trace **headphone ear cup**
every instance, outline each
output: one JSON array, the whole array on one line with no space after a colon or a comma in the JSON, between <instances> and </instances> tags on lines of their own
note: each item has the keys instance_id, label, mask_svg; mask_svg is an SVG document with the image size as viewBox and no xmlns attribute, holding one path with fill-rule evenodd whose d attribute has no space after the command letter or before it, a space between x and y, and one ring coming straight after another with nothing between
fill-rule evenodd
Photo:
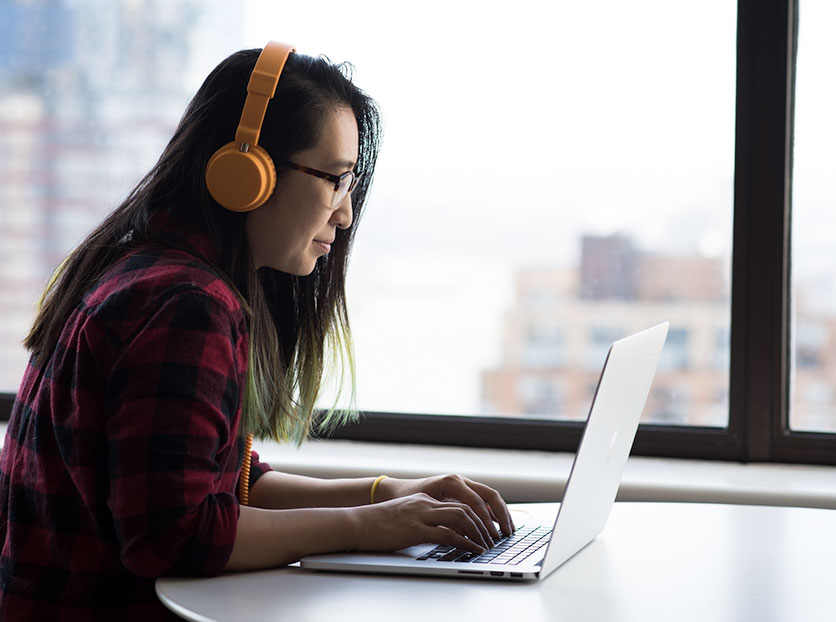
<instances>
[{"instance_id":1,"label":"headphone ear cup","mask_svg":"<svg viewBox=\"0 0 836 622\"><path fill-rule=\"evenodd\" d=\"M206 184L211 195L220 205L229 210L237 212L250 211L260 206L271 196L276 184L276 174L273 162L266 150L257 145L249 147L247 152L240 151L240 143L232 142L226 144L213 154L206 167Z\"/></svg>"}]
</instances>

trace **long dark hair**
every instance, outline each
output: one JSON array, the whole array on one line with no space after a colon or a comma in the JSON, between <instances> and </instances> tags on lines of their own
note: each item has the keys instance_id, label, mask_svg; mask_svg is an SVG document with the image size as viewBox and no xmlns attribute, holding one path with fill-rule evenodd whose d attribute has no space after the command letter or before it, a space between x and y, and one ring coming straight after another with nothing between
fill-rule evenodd
<instances>
[{"instance_id":1,"label":"long dark hair","mask_svg":"<svg viewBox=\"0 0 836 622\"><path fill-rule=\"evenodd\" d=\"M291 160L294 154L317 145L325 118L341 107L352 109L359 129L359 156L356 170L364 173L352 196L354 226L337 230L331 253L319 259L311 275L298 277L268 268L254 269L245 232L246 215L225 210L210 197L204 181L205 165L216 149L233 139L244 102L247 82L261 50L255 49L233 53L212 71L189 104L173 136L158 161L120 205L62 262L44 292L34 324L24 343L36 362L45 360L55 348L66 319L85 294L117 260L138 247L154 243L177 247L178 241L151 226L152 217L159 212L174 212L211 240L218 252L213 267L240 297L250 319L250 355L242 431L279 440L291 438L299 442L313 430L314 408L329 363L334 363L340 388L348 374L353 396L354 378L353 352L345 296L345 276L354 233L372 183L381 135L380 113L375 102L351 82L351 65L331 63L327 58L291 54L280 77L274 99L268 105L259 141L275 161ZM331 409L316 429L328 429L340 423L352 411ZM286 170L278 167L279 184Z\"/></svg>"}]
</instances>

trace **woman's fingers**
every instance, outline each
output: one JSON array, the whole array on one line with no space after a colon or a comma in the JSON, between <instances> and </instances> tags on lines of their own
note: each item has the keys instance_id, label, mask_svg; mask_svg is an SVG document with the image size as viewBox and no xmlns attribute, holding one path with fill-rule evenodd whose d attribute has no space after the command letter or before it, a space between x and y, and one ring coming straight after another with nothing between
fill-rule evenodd
<instances>
[{"instance_id":1,"label":"woman's fingers","mask_svg":"<svg viewBox=\"0 0 836 622\"><path fill-rule=\"evenodd\" d=\"M486 501L469 486L465 484L457 496L457 500L468 506L475 514L486 538L496 539L500 534L493 522L490 509Z\"/></svg>"},{"instance_id":2,"label":"woman's fingers","mask_svg":"<svg viewBox=\"0 0 836 622\"><path fill-rule=\"evenodd\" d=\"M439 504L428 517L429 524L444 527L466 537L473 544L477 545L475 549L472 545L465 548L478 552L478 550L490 548L493 544L491 537L482 521L472 508L464 504L448 502L435 502Z\"/></svg>"},{"instance_id":3,"label":"woman's fingers","mask_svg":"<svg viewBox=\"0 0 836 622\"><path fill-rule=\"evenodd\" d=\"M435 544L442 544L473 553L479 554L485 551L485 547L481 547L473 541L462 535L450 529L440 526L434 528L430 534L428 542Z\"/></svg>"},{"instance_id":4,"label":"woman's fingers","mask_svg":"<svg viewBox=\"0 0 836 622\"><path fill-rule=\"evenodd\" d=\"M502 533L509 535L514 532L514 526L507 506L499 493L488 486L457 475L448 475L439 479L437 483L439 487L439 498L452 498L467 504L475 511L487 529L491 537L496 538L500 535L494 524L494 518L499 523Z\"/></svg>"},{"instance_id":5,"label":"woman's fingers","mask_svg":"<svg viewBox=\"0 0 836 622\"><path fill-rule=\"evenodd\" d=\"M499 493L495 490L489 487L479 483L466 480L469 486L473 488L483 501L489 510L491 515L490 519L492 524L494 519L499 524L502 533L509 535L515 531L515 527L509 509Z\"/></svg>"}]
</instances>

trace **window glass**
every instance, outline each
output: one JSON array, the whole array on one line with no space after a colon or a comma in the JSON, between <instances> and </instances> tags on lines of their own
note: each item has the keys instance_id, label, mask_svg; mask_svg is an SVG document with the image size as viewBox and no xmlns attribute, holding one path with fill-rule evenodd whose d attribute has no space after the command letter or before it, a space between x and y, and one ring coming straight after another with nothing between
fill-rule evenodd
<instances>
[{"instance_id":1,"label":"window glass","mask_svg":"<svg viewBox=\"0 0 836 622\"><path fill-rule=\"evenodd\" d=\"M358 405L361 409L399 412L584 417L609 341L667 319L673 328L645 421L723 426L727 419L728 356L735 82L735 3L713 0L695 5L660 0L572 2L426 1L405 7L397 2L313 3L99 0L0 2L0 143L12 157L0 160L0 281L5 322L0 325L0 391L15 391L26 360L19 343L31 321L34 301L54 265L136 182L160 152L199 81L225 54L275 38L295 43L300 51L355 63L355 81L381 102L385 117L384 144L371 199L357 235L348 288L359 375Z\"/></svg>"},{"instance_id":2,"label":"window glass","mask_svg":"<svg viewBox=\"0 0 836 622\"><path fill-rule=\"evenodd\" d=\"M358 405L369 410L514 416L519 414L577 419L585 416L609 342L661 320L671 320L673 338L656 381L659 398L650 401L644 421L722 426L727 422L731 226L732 216L736 9L733 3L603 2L423 3L410 16L411 28L386 41L396 61L373 92L379 94L387 114L387 135L376 193L357 241L349 285L360 374ZM360 67L383 68L378 55Z\"/></svg>"},{"instance_id":3,"label":"window glass","mask_svg":"<svg viewBox=\"0 0 836 622\"><path fill-rule=\"evenodd\" d=\"M836 432L836 265L832 229L836 224L836 156L833 146L836 141L836 122L833 112L836 107L836 86L831 78L831 60L836 57L836 43L832 36L832 28L836 21L836 6L827 0L803 0L799 7L799 25L796 73L792 216L792 377L790 424L794 430Z\"/></svg>"}]
</instances>

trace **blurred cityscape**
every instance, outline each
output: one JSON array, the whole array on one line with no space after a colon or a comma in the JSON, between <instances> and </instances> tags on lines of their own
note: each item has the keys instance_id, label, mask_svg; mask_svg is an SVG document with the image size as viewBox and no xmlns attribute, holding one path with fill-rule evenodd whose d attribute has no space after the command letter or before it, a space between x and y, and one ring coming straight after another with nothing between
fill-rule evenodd
<instances>
[{"instance_id":1,"label":"blurred cityscape","mask_svg":"<svg viewBox=\"0 0 836 622\"><path fill-rule=\"evenodd\" d=\"M20 342L28 329L37 297L53 268L96 222L124 196L159 155L197 84L183 76L206 75L205 59L218 60L217 49L236 49L243 38L242 5L218 0L110 0L1 0L0 5L0 154L0 221L0 391L16 391L26 360ZM607 347L614 340L665 319L672 325L646 413L646 422L723 426L727 420L730 324L729 267L721 257L661 254L639 247L628 235L582 235L578 260L574 267L530 266L515 270L515 297L503 320L502 360L495 368L472 371L481 378L481 413L585 418ZM793 333L795 352L793 423L794 428L836 431L836 320L833 315L807 309L803 290L796 295Z\"/></svg>"},{"instance_id":2,"label":"blurred cityscape","mask_svg":"<svg viewBox=\"0 0 836 622\"><path fill-rule=\"evenodd\" d=\"M28 330L36 300L51 272L72 247L128 192L161 153L195 88L184 79L204 41L223 33L237 41L241 39L242 8L236 3L180 1L4 0L0 2L0 152L7 155L0 159L0 318L0 388L15 392L26 361L19 343ZM209 15L224 22L224 29L202 19Z\"/></svg>"},{"instance_id":3,"label":"blurred cityscape","mask_svg":"<svg viewBox=\"0 0 836 622\"><path fill-rule=\"evenodd\" d=\"M670 320L669 334L645 413L644 421L663 424L681 423L710 426L724 426L727 419L730 319L728 270L721 259L698 256L662 256L638 249L628 236L583 236L579 269L533 267L517 271L515 305L506 316L502 365L483 373L483 409L489 412L544 416L554 412L568 418L585 419L609 345L614 341L659 321Z\"/></svg>"},{"instance_id":4,"label":"blurred cityscape","mask_svg":"<svg viewBox=\"0 0 836 622\"><path fill-rule=\"evenodd\" d=\"M561 418L585 419L609 345L615 340L660 321L670 320L670 330L642 422L724 427L728 414L728 379L730 356L730 311L728 269L722 259L699 256L665 256L636 248L628 236L583 236L578 268L531 267L516 271L515 303L504 319L503 359L499 367L482 372L482 408L485 413L548 417L558 413ZM793 429L836 431L836 319L831 315L807 311L802 295L796 299Z\"/></svg>"}]
</instances>

